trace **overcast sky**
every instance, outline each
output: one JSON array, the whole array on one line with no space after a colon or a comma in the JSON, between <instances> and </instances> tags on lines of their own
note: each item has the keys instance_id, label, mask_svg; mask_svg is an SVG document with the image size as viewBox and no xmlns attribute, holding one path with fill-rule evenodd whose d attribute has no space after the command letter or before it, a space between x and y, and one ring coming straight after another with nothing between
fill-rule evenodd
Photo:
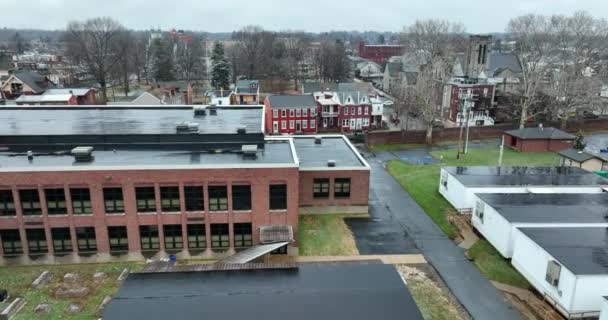
<instances>
[{"instance_id":1,"label":"overcast sky","mask_svg":"<svg viewBox=\"0 0 608 320\"><path fill-rule=\"evenodd\" d=\"M255 24L271 30L295 29L316 32L335 30L355 30L398 31L405 25L419 19L435 18L464 22L468 33L503 32L508 21L512 17L528 13L556 14L569 14L577 10L586 10L598 17L608 17L608 0L398 0L187 0L36 0L32 1L16 0L0 0L0 26L19 28L64 29L69 19L99 16L109 16L119 21L127 27L137 29L148 29L152 27L166 29L173 28L214 32L229 32L250 24Z\"/></svg>"}]
</instances>

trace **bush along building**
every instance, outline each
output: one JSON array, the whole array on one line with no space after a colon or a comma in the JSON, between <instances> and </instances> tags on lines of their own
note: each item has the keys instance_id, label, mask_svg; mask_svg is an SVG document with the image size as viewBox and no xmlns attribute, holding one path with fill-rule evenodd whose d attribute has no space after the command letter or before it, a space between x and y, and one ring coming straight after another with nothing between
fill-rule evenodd
<instances>
[{"instance_id":1,"label":"bush along building","mask_svg":"<svg viewBox=\"0 0 608 320\"><path fill-rule=\"evenodd\" d=\"M163 257L173 253L181 258L196 257L222 258L253 246L260 246L260 253L297 254L298 215L313 212L368 212L369 165L344 136L324 136L264 137L264 106L197 107L126 107L110 106L49 108L42 106L34 109L14 107L0 109L0 117L12 120L14 127L0 127L0 144L7 148L0 153L0 229L2 263L98 262L116 260L140 260L146 257Z\"/></svg>"}]
</instances>

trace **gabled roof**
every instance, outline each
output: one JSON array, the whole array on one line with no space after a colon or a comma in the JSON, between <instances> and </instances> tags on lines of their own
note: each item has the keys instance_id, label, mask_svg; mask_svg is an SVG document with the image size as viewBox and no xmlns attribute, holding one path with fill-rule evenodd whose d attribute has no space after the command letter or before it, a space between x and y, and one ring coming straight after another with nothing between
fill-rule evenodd
<instances>
[{"instance_id":1,"label":"gabled roof","mask_svg":"<svg viewBox=\"0 0 608 320\"><path fill-rule=\"evenodd\" d=\"M45 91L44 95L74 95L78 97L80 96L84 96L94 89L88 88L65 88L61 89L49 89Z\"/></svg>"},{"instance_id":2,"label":"gabled roof","mask_svg":"<svg viewBox=\"0 0 608 320\"><path fill-rule=\"evenodd\" d=\"M137 105L160 105L162 104L160 99L154 95L148 92L143 92L143 93L133 100L130 104Z\"/></svg>"},{"instance_id":3,"label":"gabled roof","mask_svg":"<svg viewBox=\"0 0 608 320\"><path fill-rule=\"evenodd\" d=\"M518 138L523 139L538 139L561 140L571 140L575 139L575 136L563 131L556 128L549 127L545 128L539 127L529 127L531 128L526 128L506 131L505 133Z\"/></svg>"},{"instance_id":4,"label":"gabled roof","mask_svg":"<svg viewBox=\"0 0 608 320\"><path fill-rule=\"evenodd\" d=\"M31 88L35 93L40 94L44 92L48 87L45 83L48 79L44 76L36 72L32 71L23 71L11 75L25 84ZM11 79L9 78L7 82Z\"/></svg>"},{"instance_id":5,"label":"gabled roof","mask_svg":"<svg viewBox=\"0 0 608 320\"><path fill-rule=\"evenodd\" d=\"M316 102L314 98L310 93L305 95L273 95L268 97L271 108L275 109L286 108L314 108L317 106Z\"/></svg>"},{"instance_id":6,"label":"gabled roof","mask_svg":"<svg viewBox=\"0 0 608 320\"><path fill-rule=\"evenodd\" d=\"M15 100L17 104L24 103L38 103L65 102L69 101L73 95L69 94L58 94L48 95L45 94L41 95L22 95Z\"/></svg>"},{"instance_id":7,"label":"gabled roof","mask_svg":"<svg viewBox=\"0 0 608 320\"><path fill-rule=\"evenodd\" d=\"M235 90L237 94L241 93L245 93L254 94L258 93L259 85L259 81L257 80L238 80L235 86Z\"/></svg>"},{"instance_id":8,"label":"gabled roof","mask_svg":"<svg viewBox=\"0 0 608 320\"><path fill-rule=\"evenodd\" d=\"M372 84L371 83L363 82L344 82L342 83L338 83L338 87L337 91L340 92L360 92L366 94L374 94L376 93L374 88Z\"/></svg>"},{"instance_id":9,"label":"gabled roof","mask_svg":"<svg viewBox=\"0 0 608 320\"><path fill-rule=\"evenodd\" d=\"M399 74L402 70L402 66L403 66L402 62L388 62L386 66L386 70L388 71L389 76L394 77L398 77Z\"/></svg>"},{"instance_id":10,"label":"gabled roof","mask_svg":"<svg viewBox=\"0 0 608 320\"><path fill-rule=\"evenodd\" d=\"M569 149L562 150L558 153L563 157L579 162L584 162L593 159L598 159L602 161L608 161L607 157L603 155L598 155L585 151L579 151L575 149L571 148Z\"/></svg>"},{"instance_id":11,"label":"gabled roof","mask_svg":"<svg viewBox=\"0 0 608 320\"><path fill-rule=\"evenodd\" d=\"M494 77L496 74L505 69L508 69L515 73L519 73L522 72L521 64L519 62L516 55L508 53L491 53L490 56L488 69L488 73L490 77Z\"/></svg>"},{"instance_id":12,"label":"gabled roof","mask_svg":"<svg viewBox=\"0 0 608 320\"><path fill-rule=\"evenodd\" d=\"M337 84L332 82L321 83L319 82L306 82L302 84L303 89L303 93L306 94L320 92L335 92L337 89Z\"/></svg>"}]
</instances>

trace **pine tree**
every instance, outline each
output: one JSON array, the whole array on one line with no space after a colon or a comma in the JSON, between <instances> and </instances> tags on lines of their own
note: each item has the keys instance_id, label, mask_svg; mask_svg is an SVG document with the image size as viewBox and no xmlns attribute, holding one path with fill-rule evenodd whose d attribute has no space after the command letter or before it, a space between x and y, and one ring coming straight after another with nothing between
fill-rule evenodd
<instances>
[{"instance_id":1,"label":"pine tree","mask_svg":"<svg viewBox=\"0 0 608 320\"><path fill-rule=\"evenodd\" d=\"M211 81L213 86L218 89L221 88L225 89L225 90L229 88L230 68L229 64L225 57L224 48L223 44L219 41L215 43L211 59L212 61L212 77Z\"/></svg>"},{"instance_id":2,"label":"pine tree","mask_svg":"<svg viewBox=\"0 0 608 320\"><path fill-rule=\"evenodd\" d=\"M154 78L158 81L171 81L175 80L175 70L172 50L170 44L160 39L155 39L153 45L154 69Z\"/></svg>"},{"instance_id":3,"label":"pine tree","mask_svg":"<svg viewBox=\"0 0 608 320\"><path fill-rule=\"evenodd\" d=\"M579 131L576 136L575 140L574 149L575 149L579 151L584 151L585 147L586 149L586 144L584 141L583 131Z\"/></svg>"}]
</instances>

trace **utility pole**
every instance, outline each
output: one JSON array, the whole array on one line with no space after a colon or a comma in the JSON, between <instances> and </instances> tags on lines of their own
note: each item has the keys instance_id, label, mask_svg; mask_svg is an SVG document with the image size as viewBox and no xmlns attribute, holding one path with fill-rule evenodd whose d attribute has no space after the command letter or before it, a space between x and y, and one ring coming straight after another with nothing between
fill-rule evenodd
<instances>
[{"instance_id":1,"label":"utility pole","mask_svg":"<svg viewBox=\"0 0 608 320\"><path fill-rule=\"evenodd\" d=\"M498 166L502 166L503 157L504 145L504 135L502 135L501 143L499 149L499 153Z\"/></svg>"}]
</instances>

